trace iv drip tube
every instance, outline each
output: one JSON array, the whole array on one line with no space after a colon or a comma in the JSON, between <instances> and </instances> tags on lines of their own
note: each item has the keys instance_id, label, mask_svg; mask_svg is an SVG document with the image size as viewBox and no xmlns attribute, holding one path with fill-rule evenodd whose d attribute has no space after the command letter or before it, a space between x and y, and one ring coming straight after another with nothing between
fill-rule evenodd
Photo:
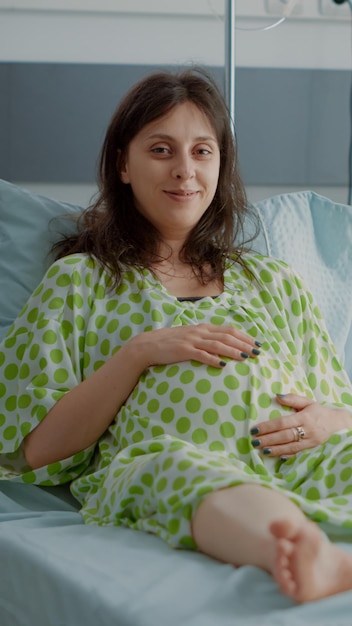
<instances>
[{"instance_id":1,"label":"iv drip tube","mask_svg":"<svg viewBox=\"0 0 352 626\"><path fill-rule=\"evenodd\" d=\"M235 30L235 0L225 0L226 4L225 11L225 18L224 22L225 26L225 96L231 119L233 131L234 131L235 116L235 36L234 38Z\"/></svg>"}]
</instances>

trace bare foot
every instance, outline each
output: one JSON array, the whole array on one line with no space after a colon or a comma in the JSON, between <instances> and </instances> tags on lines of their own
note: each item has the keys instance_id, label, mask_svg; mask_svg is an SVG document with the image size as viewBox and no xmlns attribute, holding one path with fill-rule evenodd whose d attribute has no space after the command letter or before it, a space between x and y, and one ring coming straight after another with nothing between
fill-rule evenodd
<instances>
[{"instance_id":1,"label":"bare foot","mask_svg":"<svg viewBox=\"0 0 352 626\"><path fill-rule=\"evenodd\" d=\"M297 602L302 603L312 601L352 589L352 556L343 552L340 548L326 540L318 526L307 519L302 524L285 520L273 522L270 527L270 531L277 540L277 549L273 575L282 592Z\"/></svg>"}]
</instances>

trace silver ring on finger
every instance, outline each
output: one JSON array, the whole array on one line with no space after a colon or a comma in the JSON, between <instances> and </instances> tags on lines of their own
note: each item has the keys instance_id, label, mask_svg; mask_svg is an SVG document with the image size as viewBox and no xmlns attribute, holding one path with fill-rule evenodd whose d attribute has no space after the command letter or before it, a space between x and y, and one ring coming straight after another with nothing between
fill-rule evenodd
<instances>
[{"instance_id":1,"label":"silver ring on finger","mask_svg":"<svg viewBox=\"0 0 352 626\"><path fill-rule=\"evenodd\" d=\"M299 432L297 428L295 427L292 428L293 436L293 441L295 442L299 441Z\"/></svg>"},{"instance_id":2,"label":"silver ring on finger","mask_svg":"<svg viewBox=\"0 0 352 626\"><path fill-rule=\"evenodd\" d=\"M304 439L306 435L305 430L303 426L298 426L297 428L299 440L303 440Z\"/></svg>"},{"instance_id":3,"label":"silver ring on finger","mask_svg":"<svg viewBox=\"0 0 352 626\"><path fill-rule=\"evenodd\" d=\"M297 442L304 439L304 438L306 434L304 429L303 426L300 426L292 428L293 434L293 441Z\"/></svg>"}]
</instances>

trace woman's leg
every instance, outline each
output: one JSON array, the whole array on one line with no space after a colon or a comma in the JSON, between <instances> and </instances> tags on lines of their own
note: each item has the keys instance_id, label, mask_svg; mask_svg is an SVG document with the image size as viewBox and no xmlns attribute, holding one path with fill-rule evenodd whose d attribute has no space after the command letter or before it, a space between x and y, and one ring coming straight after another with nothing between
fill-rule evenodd
<instances>
[{"instance_id":1,"label":"woman's leg","mask_svg":"<svg viewBox=\"0 0 352 626\"><path fill-rule=\"evenodd\" d=\"M282 592L298 602L310 601L352 589L352 556L345 553L336 546L327 541L317 525L307 519L297 506L281 493L259 485L245 484L230 488L226 488L212 493L198 507L192 523L193 537L198 547L202 552L219 560L236 566L247 565L257 566L271 573L278 584Z\"/></svg>"}]
</instances>

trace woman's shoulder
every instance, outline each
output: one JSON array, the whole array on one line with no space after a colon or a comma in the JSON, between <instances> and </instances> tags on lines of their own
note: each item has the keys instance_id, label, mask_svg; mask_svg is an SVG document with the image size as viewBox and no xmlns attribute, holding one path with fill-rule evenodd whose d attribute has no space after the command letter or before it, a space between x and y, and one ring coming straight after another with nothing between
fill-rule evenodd
<instances>
[{"instance_id":1,"label":"woman's shoulder","mask_svg":"<svg viewBox=\"0 0 352 626\"><path fill-rule=\"evenodd\" d=\"M101 276L107 272L100 264L97 259L85 253L77 253L65 256L58 259L52 263L46 272L43 278L44 281L55 279L64 275L66 283L74 281L76 276L80 276L81 278L89 276L89 282L101 279ZM94 279L94 274L97 277Z\"/></svg>"},{"instance_id":2,"label":"woman's shoulder","mask_svg":"<svg viewBox=\"0 0 352 626\"><path fill-rule=\"evenodd\" d=\"M288 272L294 272L293 268L288 265L284 260L274 257L269 256L254 252L248 252L243 255L243 260L245 264L254 269L257 268L261 271L264 269L277 273L281 272L285 274Z\"/></svg>"},{"instance_id":3,"label":"woman's shoulder","mask_svg":"<svg viewBox=\"0 0 352 626\"><path fill-rule=\"evenodd\" d=\"M281 259L254 252L247 252L242 255L241 272L243 276L247 267L249 276L255 279L260 283L265 283L267 284L285 281L294 282L298 287L302 287L304 282L300 274L291 266ZM232 257L232 267L237 268L241 265L236 259L236 257Z\"/></svg>"},{"instance_id":4,"label":"woman's shoulder","mask_svg":"<svg viewBox=\"0 0 352 626\"><path fill-rule=\"evenodd\" d=\"M99 264L98 260L84 253L75 253L56 260L50 265L39 284L32 294L32 298L45 294L53 294L57 297L65 298L72 292L85 294L87 296L91 293L95 293L101 284L106 285L111 285L111 278L107 271Z\"/></svg>"},{"instance_id":5,"label":"woman's shoulder","mask_svg":"<svg viewBox=\"0 0 352 626\"><path fill-rule=\"evenodd\" d=\"M83 270L92 271L97 268L98 262L95 258L90 256L86 253L77 253L69 255L60 258L54 261L48 269L48 273L54 268L58 268L55 270L64 270L69 268Z\"/></svg>"},{"instance_id":6,"label":"woman's shoulder","mask_svg":"<svg viewBox=\"0 0 352 626\"><path fill-rule=\"evenodd\" d=\"M281 259L274 257L268 256L256 252L248 251L241 254L241 263L238 259L238 255L234 254L230 257L230 265L237 267L241 266L250 268L252 272L257 269L261 270L265 268L270 268L274 271L280 271L281 269L284 271L293 271L291 267L287 263Z\"/></svg>"}]
</instances>

